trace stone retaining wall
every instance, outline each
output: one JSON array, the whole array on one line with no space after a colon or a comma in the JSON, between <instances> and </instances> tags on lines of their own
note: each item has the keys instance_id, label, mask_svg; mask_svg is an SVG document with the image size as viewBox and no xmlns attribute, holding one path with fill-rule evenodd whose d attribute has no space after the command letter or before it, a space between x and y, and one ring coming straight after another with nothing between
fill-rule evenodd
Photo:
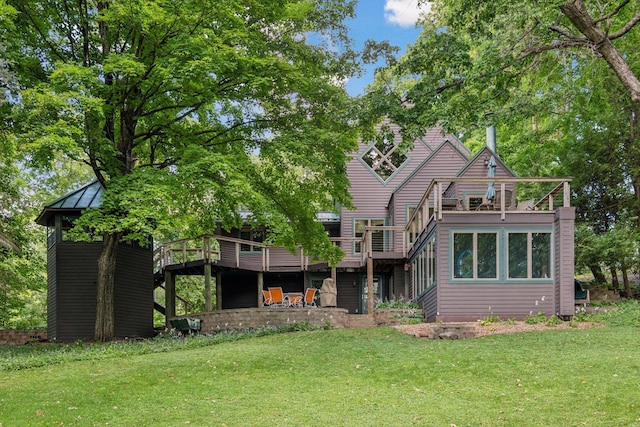
<instances>
[{"instance_id":1,"label":"stone retaining wall","mask_svg":"<svg viewBox=\"0 0 640 427\"><path fill-rule=\"evenodd\" d=\"M2 329L0 332L0 345L8 344L23 345L32 342L47 341L47 329L12 330L6 330Z\"/></svg>"},{"instance_id":2,"label":"stone retaining wall","mask_svg":"<svg viewBox=\"0 0 640 427\"><path fill-rule=\"evenodd\" d=\"M321 326L327 323L338 329L348 327L348 310L337 308L248 308L244 309L227 309L220 311L200 313L175 318L187 317L201 319L201 333L211 333L219 330L232 329L244 329L264 327L278 327L293 323L305 322Z\"/></svg>"}]
</instances>

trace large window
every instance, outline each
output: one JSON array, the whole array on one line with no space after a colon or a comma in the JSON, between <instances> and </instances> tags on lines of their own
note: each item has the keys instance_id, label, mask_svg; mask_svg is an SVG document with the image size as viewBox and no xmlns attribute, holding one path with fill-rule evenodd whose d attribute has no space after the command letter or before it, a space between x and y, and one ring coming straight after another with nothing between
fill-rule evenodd
<instances>
[{"instance_id":1,"label":"large window","mask_svg":"<svg viewBox=\"0 0 640 427\"><path fill-rule=\"evenodd\" d=\"M356 219L354 225L354 237L359 238L363 238L365 233L365 227L385 226L385 221L382 219ZM384 248L385 234L384 230L373 230L371 234L372 243L372 252L384 252ZM354 253L361 253L363 249L362 246L362 242L356 241L354 249Z\"/></svg>"},{"instance_id":2,"label":"large window","mask_svg":"<svg viewBox=\"0 0 640 427\"><path fill-rule=\"evenodd\" d=\"M459 279L497 279L498 275L498 232L453 232L453 266L454 278Z\"/></svg>"},{"instance_id":3,"label":"large window","mask_svg":"<svg viewBox=\"0 0 640 427\"><path fill-rule=\"evenodd\" d=\"M508 279L543 279L551 277L551 233L547 232L510 232L508 235Z\"/></svg>"},{"instance_id":4,"label":"large window","mask_svg":"<svg viewBox=\"0 0 640 427\"><path fill-rule=\"evenodd\" d=\"M374 173L384 181L388 179L406 162L408 158L404 151L391 139L384 138L379 141L360 157L369 167Z\"/></svg>"}]
</instances>

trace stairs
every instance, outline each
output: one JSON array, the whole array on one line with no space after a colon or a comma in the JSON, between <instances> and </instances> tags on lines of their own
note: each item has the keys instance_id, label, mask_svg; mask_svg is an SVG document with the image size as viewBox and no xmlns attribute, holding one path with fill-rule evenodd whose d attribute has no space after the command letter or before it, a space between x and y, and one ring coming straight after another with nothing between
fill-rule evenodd
<instances>
[{"instance_id":1,"label":"stairs","mask_svg":"<svg viewBox=\"0 0 640 427\"><path fill-rule=\"evenodd\" d=\"M365 328L376 327L377 325L374 319L373 315L352 314L348 314L348 326L346 327L353 328Z\"/></svg>"}]
</instances>

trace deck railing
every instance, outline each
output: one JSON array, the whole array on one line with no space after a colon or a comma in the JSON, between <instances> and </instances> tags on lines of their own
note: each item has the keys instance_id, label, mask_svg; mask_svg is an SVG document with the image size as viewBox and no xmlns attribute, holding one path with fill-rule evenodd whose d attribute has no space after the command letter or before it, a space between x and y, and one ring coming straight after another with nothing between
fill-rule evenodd
<instances>
[{"instance_id":1,"label":"deck railing","mask_svg":"<svg viewBox=\"0 0 640 427\"><path fill-rule=\"evenodd\" d=\"M405 228L407 247L409 249L419 234L425 230L431 221L441 221L445 215L455 215L472 211L480 211L480 213L500 215L501 220L505 219L507 215L537 212L554 211L556 206L570 207L570 186L571 178L541 178L537 177L521 178L502 178L494 177L456 178L437 178L432 181L413 213L410 217ZM488 203L486 196L480 195L483 201L480 205L472 207L462 198L456 196L465 193L464 189L473 189L474 194L480 193L492 185L497 198ZM554 188L538 199L529 197L539 191L544 186L548 187L555 184ZM519 194L527 195L528 201L524 206L520 206L519 200L526 197L518 197Z\"/></svg>"},{"instance_id":2,"label":"deck railing","mask_svg":"<svg viewBox=\"0 0 640 427\"><path fill-rule=\"evenodd\" d=\"M207 263L217 263L221 262L230 263L236 268L240 268L243 262L249 259L263 271L269 271L272 267L272 252L277 251L284 251L284 248L275 247L256 242L236 238L217 235L206 235L196 239L182 239L161 244L154 252L154 261L155 271L160 271L168 265L186 264L195 261L203 261ZM406 235L404 227L398 226L366 226L362 237L347 237L329 238L333 243L340 246L346 252L346 257L351 259L356 258L364 265L368 256L372 256L376 253L400 253L406 256ZM299 255L289 255L301 270L307 270L312 259L300 248ZM280 260L283 254L279 254Z\"/></svg>"}]
</instances>

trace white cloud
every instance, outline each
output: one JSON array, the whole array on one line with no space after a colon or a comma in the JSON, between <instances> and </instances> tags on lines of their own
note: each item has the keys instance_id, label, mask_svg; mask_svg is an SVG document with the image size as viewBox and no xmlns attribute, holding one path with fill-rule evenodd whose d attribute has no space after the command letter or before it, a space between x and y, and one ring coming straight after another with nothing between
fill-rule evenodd
<instances>
[{"instance_id":1,"label":"white cloud","mask_svg":"<svg viewBox=\"0 0 640 427\"><path fill-rule=\"evenodd\" d=\"M429 13L431 6L431 2L424 2L422 6L418 8L418 0L385 0L385 5L384 9L385 13L385 18L387 22L398 25L402 27L407 27L414 26L421 13Z\"/></svg>"}]
</instances>

